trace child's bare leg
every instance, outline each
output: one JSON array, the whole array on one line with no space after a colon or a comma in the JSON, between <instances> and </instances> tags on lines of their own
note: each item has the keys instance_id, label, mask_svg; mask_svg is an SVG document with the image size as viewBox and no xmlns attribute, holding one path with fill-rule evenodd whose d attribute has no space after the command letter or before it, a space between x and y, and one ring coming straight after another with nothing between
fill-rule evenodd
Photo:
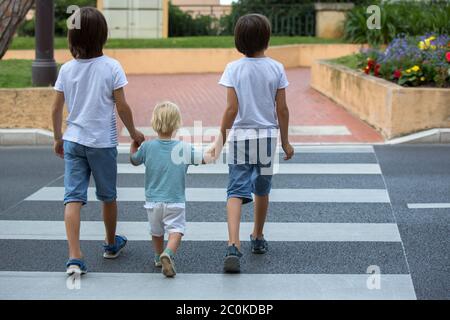
<instances>
[{"instance_id":1,"label":"child's bare leg","mask_svg":"<svg viewBox=\"0 0 450 320\"><path fill-rule=\"evenodd\" d=\"M115 240L117 220L117 203L114 199L114 201L108 202L103 202L103 218L106 231L106 240L107 244L111 245L115 245Z\"/></svg>"},{"instance_id":2,"label":"child's bare leg","mask_svg":"<svg viewBox=\"0 0 450 320\"><path fill-rule=\"evenodd\" d=\"M234 245L240 250L240 245L239 232L241 216L242 199L238 198L229 198L227 202L227 216L228 226L229 240L228 245L236 244Z\"/></svg>"},{"instance_id":3,"label":"child's bare leg","mask_svg":"<svg viewBox=\"0 0 450 320\"><path fill-rule=\"evenodd\" d=\"M254 212L254 227L252 235L254 239L261 239L263 235L263 230L267 214L267 212L269 204L269 195L261 196L259 196L255 195Z\"/></svg>"},{"instance_id":4,"label":"child's bare leg","mask_svg":"<svg viewBox=\"0 0 450 320\"><path fill-rule=\"evenodd\" d=\"M152 242L155 253L155 255L161 255L164 249L164 236L152 236Z\"/></svg>"},{"instance_id":5,"label":"child's bare leg","mask_svg":"<svg viewBox=\"0 0 450 320\"><path fill-rule=\"evenodd\" d=\"M82 255L80 247L80 214L82 203L80 202L71 202L66 204L65 209L65 215L64 217L69 249L69 257L78 259L82 258Z\"/></svg>"},{"instance_id":6,"label":"child's bare leg","mask_svg":"<svg viewBox=\"0 0 450 320\"><path fill-rule=\"evenodd\" d=\"M175 254L181 242L182 234L177 232L172 232L174 233L169 233L169 236L167 246L166 248L170 250L171 250L172 253Z\"/></svg>"}]
</instances>

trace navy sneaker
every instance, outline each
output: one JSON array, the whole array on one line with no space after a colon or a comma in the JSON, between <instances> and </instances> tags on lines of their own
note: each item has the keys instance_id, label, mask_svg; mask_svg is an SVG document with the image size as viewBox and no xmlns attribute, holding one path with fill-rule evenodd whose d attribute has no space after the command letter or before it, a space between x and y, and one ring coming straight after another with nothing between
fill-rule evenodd
<instances>
[{"instance_id":1,"label":"navy sneaker","mask_svg":"<svg viewBox=\"0 0 450 320\"><path fill-rule=\"evenodd\" d=\"M82 275L87 273L87 268L85 263L84 260L80 259L78 259L72 258L74 259L69 259L66 264L66 273L70 276L76 274Z\"/></svg>"},{"instance_id":2,"label":"navy sneaker","mask_svg":"<svg viewBox=\"0 0 450 320\"><path fill-rule=\"evenodd\" d=\"M117 258L122 250L126 245L127 243L127 239L125 236L117 235L115 237L115 243L114 245L110 245L106 244L103 245L104 251L103 257L107 259L112 259Z\"/></svg>"},{"instance_id":3,"label":"navy sneaker","mask_svg":"<svg viewBox=\"0 0 450 320\"><path fill-rule=\"evenodd\" d=\"M264 235L261 239L253 238L252 234L251 236L250 234L251 247L252 253L257 254L265 254L268 250L268 244L266 240L264 239Z\"/></svg>"},{"instance_id":4,"label":"navy sneaker","mask_svg":"<svg viewBox=\"0 0 450 320\"><path fill-rule=\"evenodd\" d=\"M235 245L235 244L230 245L232 246L228 246L226 255L224 261L224 272L229 273L239 273L240 271L240 259L242 256L242 254Z\"/></svg>"}]
</instances>

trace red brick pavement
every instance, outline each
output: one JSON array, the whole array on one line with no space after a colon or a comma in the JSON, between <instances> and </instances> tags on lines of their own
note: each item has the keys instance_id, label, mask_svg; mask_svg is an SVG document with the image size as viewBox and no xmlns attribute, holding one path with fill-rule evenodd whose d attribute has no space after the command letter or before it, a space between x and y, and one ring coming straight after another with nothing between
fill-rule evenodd
<instances>
[{"instance_id":1,"label":"red brick pavement","mask_svg":"<svg viewBox=\"0 0 450 320\"><path fill-rule=\"evenodd\" d=\"M171 100L180 106L182 113L184 126L192 126L195 121L202 121L202 126L219 126L226 99L226 90L217 83L221 74L190 74L188 75L129 75L129 84L126 88L127 99L133 110L136 126L149 127L153 107L158 101ZM287 96L290 113L290 125L320 126L346 126L352 135L322 136L292 136L291 141L296 142L346 142L350 143L361 142L380 142L384 140L379 133L362 121L350 114L341 107L309 86L310 76L310 68L294 68L286 71L290 84L287 90ZM121 142L128 142L128 137L121 137ZM123 125L119 123L119 131Z\"/></svg>"}]
</instances>

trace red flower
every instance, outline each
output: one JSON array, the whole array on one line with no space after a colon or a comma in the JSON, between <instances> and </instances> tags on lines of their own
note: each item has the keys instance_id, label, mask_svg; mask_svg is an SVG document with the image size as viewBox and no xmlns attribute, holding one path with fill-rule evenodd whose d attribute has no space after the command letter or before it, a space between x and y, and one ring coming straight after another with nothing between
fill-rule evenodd
<instances>
[{"instance_id":1,"label":"red flower","mask_svg":"<svg viewBox=\"0 0 450 320\"><path fill-rule=\"evenodd\" d=\"M368 62L367 67L368 65L369 70L372 69L375 63L375 61L371 59L369 59Z\"/></svg>"},{"instance_id":2,"label":"red flower","mask_svg":"<svg viewBox=\"0 0 450 320\"><path fill-rule=\"evenodd\" d=\"M402 75L401 70L397 69L398 70L395 70L393 75L395 79L399 79L401 76Z\"/></svg>"},{"instance_id":3,"label":"red flower","mask_svg":"<svg viewBox=\"0 0 450 320\"><path fill-rule=\"evenodd\" d=\"M448 62L450 62L450 52L447 52L445 56L446 56L447 63Z\"/></svg>"},{"instance_id":4,"label":"red flower","mask_svg":"<svg viewBox=\"0 0 450 320\"><path fill-rule=\"evenodd\" d=\"M379 75L379 70L381 66L380 64L376 64L374 70L374 75L377 76Z\"/></svg>"},{"instance_id":5,"label":"red flower","mask_svg":"<svg viewBox=\"0 0 450 320\"><path fill-rule=\"evenodd\" d=\"M367 74L369 74L370 69L369 68L368 66L364 68L364 72Z\"/></svg>"}]
</instances>

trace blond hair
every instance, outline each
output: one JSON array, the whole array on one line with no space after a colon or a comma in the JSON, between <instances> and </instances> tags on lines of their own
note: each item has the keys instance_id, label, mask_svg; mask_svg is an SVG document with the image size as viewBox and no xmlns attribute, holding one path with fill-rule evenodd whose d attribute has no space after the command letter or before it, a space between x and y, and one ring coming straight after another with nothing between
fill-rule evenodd
<instances>
[{"instance_id":1,"label":"blond hair","mask_svg":"<svg viewBox=\"0 0 450 320\"><path fill-rule=\"evenodd\" d=\"M153 128L157 133L168 134L172 133L181 127L181 113L177 105L169 101L165 101L157 104L154 108L151 123Z\"/></svg>"}]
</instances>

